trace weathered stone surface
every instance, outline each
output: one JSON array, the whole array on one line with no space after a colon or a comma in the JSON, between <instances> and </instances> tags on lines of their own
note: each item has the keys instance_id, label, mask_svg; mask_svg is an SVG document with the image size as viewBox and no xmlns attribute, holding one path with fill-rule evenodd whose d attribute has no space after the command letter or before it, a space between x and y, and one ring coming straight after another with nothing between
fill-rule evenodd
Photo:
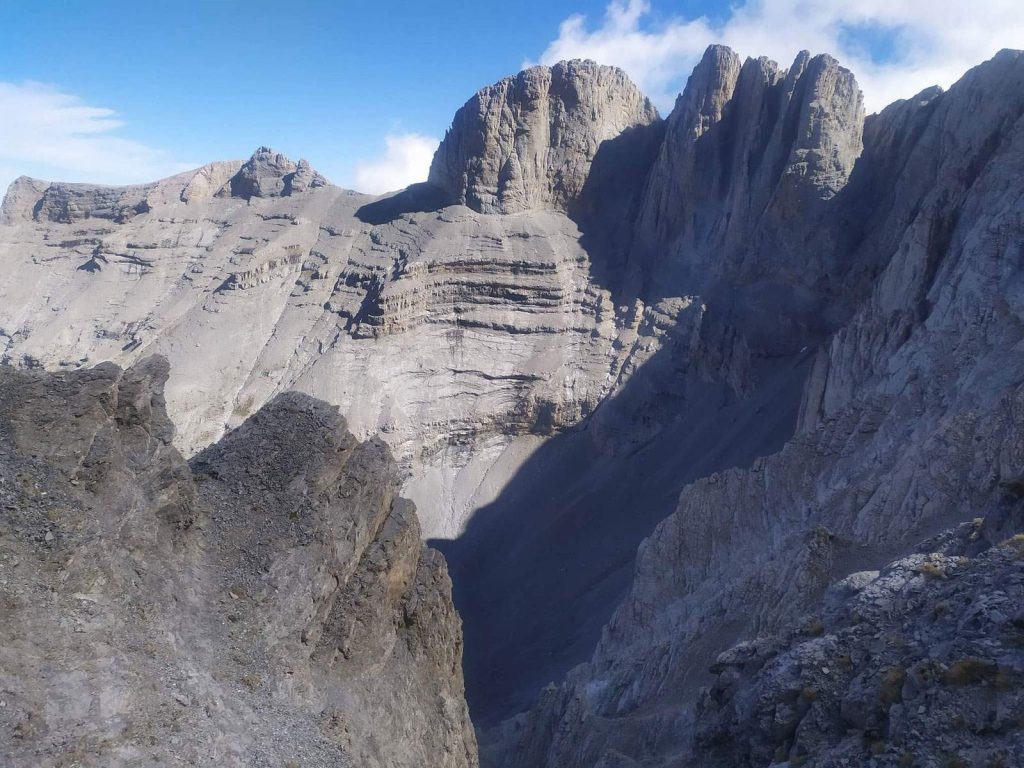
<instances>
[{"instance_id":1,"label":"weathered stone surface","mask_svg":"<svg viewBox=\"0 0 1024 768\"><path fill-rule=\"evenodd\" d=\"M285 156L267 147L260 147L217 194L224 196L240 197L247 200L254 197L271 197L288 196L328 185L326 179L313 170L307 160L300 160L297 164Z\"/></svg>"},{"instance_id":2,"label":"weathered stone surface","mask_svg":"<svg viewBox=\"0 0 1024 768\"><path fill-rule=\"evenodd\" d=\"M10 224L20 221L29 219L33 217L35 207L40 201L48 185L42 181L25 176L21 176L12 183L6 193L0 211L0 224Z\"/></svg>"},{"instance_id":3,"label":"weathered stone surface","mask_svg":"<svg viewBox=\"0 0 1024 768\"><path fill-rule=\"evenodd\" d=\"M1024 742L1020 737L1024 660L1019 648L1020 608L1024 603L1024 536L1001 540L991 521L980 518L926 544L927 549L887 565L881 573L854 574L838 583L828 596L829 612L806 617L800 626L773 637L746 642L720 655L711 669L715 681L700 693L696 714L695 763L706 767L762 765L784 761L833 767L873 762L878 765L1013 765L1024 761Z\"/></svg>"},{"instance_id":4,"label":"weathered stone surface","mask_svg":"<svg viewBox=\"0 0 1024 768\"><path fill-rule=\"evenodd\" d=\"M238 161L222 161L208 164L196 171L182 189L179 196L181 201L187 203L207 200L221 190L241 169L242 163Z\"/></svg>"},{"instance_id":5,"label":"weathered stone surface","mask_svg":"<svg viewBox=\"0 0 1024 768\"><path fill-rule=\"evenodd\" d=\"M434 158L428 180L446 191L453 201L485 213L512 213L540 209L570 210L584 186L592 162L602 142L617 137L625 131L657 121L657 111L621 70L578 59L549 66L536 66L482 90L457 112L453 123Z\"/></svg>"},{"instance_id":6,"label":"weathered stone surface","mask_svg":"<svg viewBox=\"0 0 1024 768\"><path fill-rule=\"evenodd\" d=\"M1002 725L938 739L939 719L961 707L964 719L986 719L985 707L1015 713L1021 702L1007 693L932 688L924 712L900 710L889 726L860 704L885 687L886 664L954 666L964 658L1016 677L1021 663L1011 639L989 623L950 645L921 649L931 629L928 599L884 597L892 605L875 626L843 628L829 585L848 577L841 590L875 590L851 573L878 568L910 552L941 553L891 565L876 584L883 597L893 573L930 563L945 572L944 543L917 544L977 517L977 552L1022 530L1020 480L1024 473L1024 307L1021 297L1024 198L1016 182L1024 171L1024 53L1005 52L971 72L946 94L929 93L892 107L868 123L866 154L836 202L847 207L822 221L847 221L835 240L835 261L850 260L854 297L866 272L873 278L853 317L821 349L807 388L800 433L781 451L748 469L713 474L684 489L677 508L640 547L632 590L607 627L593 659L546 693L531 712L491 733L484 753L493 765L590 766L624 755L642 765L763 765L788 759L823 765L867 763L876 748L878 765L897 765L903 750L921 750L914 758L978 760L1019 754L1019 737ZM791 647L791 630L813 625L816 614L851 650L881 644L850 689L844 724L832 721L841 683L814 706L774 677L820 649L818 640ZM966 601L1012 600L996 585L1017 578L1012 549L996 548L948 588ZM736 672L732 660L763 659L763 647L777 649L782 666ZM746 642L714 669L721 677L701 699L715 657L737 642Z\"/></svg>"},{"instance_id":7,"label":"weathered stone surface","mask_svg":"<svg viewBox=\"0 0 1024 768\"><path fill-rule=\"evenodd\" d=\"M359 438L381 433L402 465L404 492L417 502L427 536L457 536L473 509L489 502L543 437L579 421L658 348L671 317L642 304L616 305L609 290L596 281L576 224L561 213L541 210L527 217L486 216L461 207L396 214L375 225L362 220L374 199L332 187L311 185L303 195L240 198L209 193L232 167L217 164L161 182L147 194L153 210L120 222L92 217L67 224L25 216L11 223L0 240L0 257L9 268L0 278L0 357L12 363L69 369L107 358L126 365L146 354L163 353L172 363L166 397L178 428L176 443L187 454L203 448L280 392L297 389L339 405Z\"/></svg>"},{"instance_id":8,"label":"weathered stone surface","mask_svg":"<svg viewBox=\"0 0 1024 768\"><path fill-rule=\"evenodd\" d=\"M0 368L0 553L4 618L0 648L0 745L6 765L133 765L143 761L166 765L475 766L476 748L462 692L460 627L443 558L421 543L414 508L396 495L396 466L380 441L359 443L348 433L337 409L301 394L282 394L188 466L171 444L173 428L163 405L167 361L150 357L124 372L112 363L57 375Z\"/></svg>"},{"instance_id":9,"label":"weathered stone surface","mask_svg":"<svg viewBox=\"0 0 1024 768\"><path fill-rule=\"evenodd\" d=\"M765 58L747 60L743 64L732 50L714 45L696 68L666 123L665 140L650 172L636 227L636 240L631 257L636 281L644 284L647 296L716 293L716 306L746 335L759 335L763 344L802 346L815 340L813 334L842 319L849 301L845 291L830 297L825 281L847 266L822 263L828 244L819 244L818 229L830 210L829 201L845 186L861 150L864 115L860 91L852 74L827 55L800 54L787 72Z\"/></svg>"},{"instance_id":10,"label":"weathered stone surface","mask_svg":"<svg viewBox=\"0 0 1024 768\"><path fill-rule=\"evenodd\" d=\"M427 535L447 536L460 605L467 609L469 690L485 727L530 701L542 684L557 679L528 713L486 731L485 763L512 766L662 766L846 759L891 764L902 755L868 756L880 720L863 703L886 687L884 669L869 664L838 712L863 733L838 743L833 690L807 711L768 675L733 663L771 648L798 661L816 651L792 630L852 631L849 652L877 642L842 619L852 594L887 591L912 552L946 567L962 522L983 516L986 547L1018 531L1024 438L1021 277L1024 75L1021 53L1004 52L943 94L933 89L865 120L854 77L827 56L800 55L790 69L710 48L668 119L662 122L618 71L579 62L535 69L486 89L461 110L435 159L430 183L381 200L317 184L309 169L262 149L239 171L213 166L152 185L117 190L19 181L5 203L0 245L0 354L22 366L72 369L106 358L127 362L159 350L173 361L167 399L187 451L200 450L284 391L298 389L339 405L360 439L378 432L398 457L400 483L421 506ZM311 680L349 647L356 691L366 680L393 605L387 573L411 574L412 527L392 508L366 568L351 574L368 598L340 596L312 640ZM959 595L995 599L984 579L1015 576L998 547L970 575ZM379 701L351 720L351 734L369 733L372 719L391 737L418 743ZM900 624L926 635L921 605L910 600L878 621L882 637ZM308 618L280 607L258 619L281 638ZM973 732L961 742L973 760L1005 744L1002 731L990 738ZM251 549L277 553L290 531L263 530ZM1010 640L999 634L999 648L954 647L994 665ZM427 599L425 613L439 618L439 649L446 641L448 604ZM284 497L256 482L251 504L288 507ZM902 744L917 745L916 727L914 719L889 721ZM353 548L365 533L359 525L331 519ZM200 483L200 503L212 493L248 486L241 478L231 485ZM452 659L431 650L427 665L447 670ZM424 584L443 578L422 554ZM184 524L191 518L171 503L166 518ZM962 698L974 718L980 697L967 690ZM325 567L342 569L338 552L325 552ZM287 642L274 642L266 653L293 653ZM215 467L217 448L195 460ZM922 660L904 648L888 659ZM593 648L592 660L562 675Z\"/></svg>"}]
</instances>

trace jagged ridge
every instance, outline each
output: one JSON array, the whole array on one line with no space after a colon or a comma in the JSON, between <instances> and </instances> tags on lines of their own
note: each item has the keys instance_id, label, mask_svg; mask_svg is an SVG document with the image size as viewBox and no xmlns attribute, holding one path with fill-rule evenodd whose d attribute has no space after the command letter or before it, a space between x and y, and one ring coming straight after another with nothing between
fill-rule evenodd
<instances>
[{"instance_id":1,"label":"jagged ridge","mask_svg":"<svg viewBox=\"0 0 1024 768\"><path fill-rule=\"evenodd\" d=\"M280 765L297 758L305 765L475 766L476 748L462 693L461 635L443 557L421 545L414 507L396 495L396 466L380 441L357 443L334 408L297 393L282 395L187 466L173 446L162 393L167 361L150 357L125 372L111 364L60 375L0 369L0 522L7 622L0 650L5 764L25 767L72 759L85 766L153 760L168 765Z\"/></svg>"},{"instance_id":2,"label":"jagged ridge","mask_svg":"<svg viewBox=\"0 0 1024 768\"><path fill-rule=\"evenodd\" d=\"M572 671L562 685L546 692L532 713L496 732L490 765L762 765L769 761L832 766L872 760L881 765L1020 759L1019 696L970 672L960 694L941 690L941 677L969 664L1015 681L1024 669L1003 618L983 619L993 632L984 651L966 635L956 644L929 644L925 637L936 631L912 585L888 616L853 626L826 617L829 585L865 568L889 568L881 577L844 582L868 600L903 588L907 567L923 567L925 574L953 580L947 592L971 601L1012 601L1009 592L993 587L996 573L1019 582L1013 547L990 548L1024 529L1019 485L1024 473L1024 366L1020 252L1022 196L1012 181L1024 170L1024 53L1007 51L969 73L945 95L933 90L890 108L868 123L865 155L835 203L844 207L824 224L850 228L832 233L836 260L853 264L851 274L875 273L854 317L822 347L807 387L800 432L782 451L746 469L713 474L684 489L677 508L640 547L632 590L606 628L592 661ZM839 649L872 654L847 692L828 675L847 676ZM968 538L978 566L964 569L943 557L962 553L957 536ZM823 638L801 642L792 631L809 625ZM955 700L963 722L924 721L949 716ZM908 677L886 682L890 664ZM938 670L940 681L919 679L924 669ZM934 556L887 564L917 551ZM912 713L898 705L902 696L919 709ZM815 688L818 701L791 686ZM870 697L887 686L888 693L876 703Z\"/></svg>"}]
</instances>

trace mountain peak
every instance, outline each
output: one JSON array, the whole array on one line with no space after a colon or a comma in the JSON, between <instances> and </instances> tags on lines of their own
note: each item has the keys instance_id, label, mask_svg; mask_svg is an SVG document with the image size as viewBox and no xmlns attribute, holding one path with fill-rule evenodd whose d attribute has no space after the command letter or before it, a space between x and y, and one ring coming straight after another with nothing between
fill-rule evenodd
<instances>
[{"instance_id":1,"label":"mountain peak","mask_svg":"<svg viewBox=\"0 0 1024 768\"><path fill-rule=\"evenodd\" d=\"M599 145L629 129L658 120L656 109L622 70L587 60L561 61L552 66L535 66L482 89L457 112L451 127L433 159L429 180L446 191L453 200L483 213L514 213L534 209L568 209L580 193Z\"/></svg>"},{"instance_id":2,"label":"mountain peak","mask_svg":"<svg viewBox=\"0 0 1024 768\"><path fill-rule=\"evenodd\" d=\"M16 179L9 185L0 207L0 224L12 224L17 221L28 220L32 218L35 205L48 187L48 182L23 175Z\"/></svg>"},{"instance_id":3,"label":"mountain peak","mask_svg":"<svg viewBox=\"0 0 1024 768\"><path fill-rule=\"evenodd\" d=\"M267 146L260 146L243 165L220 194L226 196L248 199L255 197L283 197L328 185L328 181L311 167L307 160L301 159L296 163L286 156Z\"/></svg>"}]
</instances>

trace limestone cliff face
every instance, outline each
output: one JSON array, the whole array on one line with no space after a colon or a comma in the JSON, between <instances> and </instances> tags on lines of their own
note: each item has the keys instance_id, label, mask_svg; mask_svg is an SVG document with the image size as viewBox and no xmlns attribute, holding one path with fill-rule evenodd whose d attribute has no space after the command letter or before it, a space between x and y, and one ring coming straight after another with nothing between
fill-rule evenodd
<instances>
[{"instance_id":1,"label":"limestone cliff face","mask_svg":"<svg viewBox=\"0 0 1024 768\"><path fill-rule=\"evenodd\" d=\"M660 344L659 314L643 304L616 304L610 290L596 280L577 224L558 211L537 211L528 216L481 215L461 206L418 210L402 197L380 200L321 184L308 167L261 148L245 163L218 163L147 186L111 188L19 181L7 197L0 256L7 268L0 278L0 357L17 365L69 369L108 359L127 365L149 353L164 354L172 364L166 398L178 428L176 443L187 455L207 446L282 391L297 389L339 405L359 438L381 433L401 465L405 492L417 502L427 536L457 536L473 509L489 502L542 438L580 421ZM50 205L71 186L77 196L64 207Z\"/></svg>"},{"instance_id":2,"label":"limestone cliff face","mask_svg":"<svg viewBox=\"0 0 1024 768\"><path fill-rule=\"evenodd\" d=\"M462 692L460 623L452 605L444 559L421 543L413 505L396 495L396 468L383 443L355 441L334 408L297 393L282 395L188 466L171 444L173 428L163 405L167 361L150 357L125 372L111 364L57 375L0 368L0 543L5 619L0 646L0 686L4 693L0 738L6 765L29 767L71 760L80 765L266 765L476 766L476 747Z\"/></svg>"},{"instance_id":3,"label":"limestone cliff face","mask_svg":"<svg viewBox=\"0 0 1024 768\"><path fill-rule=\"evenodd\" d=\"M541 209L568 210L573 206L585 184L593 160L601 143L639 126L644 126L658 119L656 110L621 70L576 59L549 67L537 66L481 90L456 113L453 123L433 160L428 180L444 189L454 201L484 213L513 213Z\"/></svg>"},{"instance_id":4,"label":"limestone cliff face","mask_svg":"<svg viewBox=\"0 0 1024 768\"><path fill-rule=\"evenodd\" d=\"M589 244L595 273L617 300L634 302L654 316L660 336L646 344L651 354L624 368L619 381L585 422L585 435L569 436L523 466L511 491L473 518L462 537L447 549L456 579L456 595L467 616L469 695L482 726L526 703L524 688L540 689L586 644L598 642L596 620L608 595L627 588L635 536L673 508L672 502L685 482L777 451L792 433L791 404L798 395L811 351L852 314L856 293L840 290L849 265L826 255L831 242L817 231L828 219L861 151L863 108L854 77L828 57L800 56L787 73L765 59L742 62L728 48L712 47L696 70L661 131L628 131L601 146L573 215ZM611 187L599 180L612 168L629 168L638 191L595 216ZM629 230L626 264L615 264L603 240ZM621 155L649 162L638 170ZM491 605L495 594L509 594L497 609Z\"/></svg>"},{"instance_id":5,"label":"limestone cliff face","mask_svg":"<svg viewBox=\"0 0 1024 768\"><path fill-rule=\"evenodd\" d=\"M918 747L935 759L988 760L1011 748L1018 702L995 684L1018 675L1002 608L977 619L997 640L984 648L974 628L952 646L934 642L951 619L931 624L923 606L931 596L1001 605L1018 596L992 580L1016 578L1011 537L1020 526L1022 333L1021 275L1024 78L1021 53L1004 52L943 94L934 88L865 120L855 78L828 56L800 55L788 70L713 46L664 122L618 71L581 61L533 69L484 90L461 110L435 158L430 182L380 200L334 188L305 166L261 148L246 164L216 164L151 185L117 189L19 180L5 199L0 236L0 355L23 367L74 370L104 358L128 363L159 350L173 363L166 398L199 482L159 505L168 524L192 531L205 508L229 508L235 495L270 521L285 509L284 527L227 515L216 525L282 584L315 584L301 600L286 588L230 612L246 627L264 626L260 654L293 672L273 690L336 711L326 737L372 765L371 720L392 740L419 750L418 733L443 733L447 753L462 755L451 643L457 643L437 556L417 552L406 508L370 486L348 489L369 517L356 519L332 492L335 465L293 442L273 409L296 410L283 392L297 389L338 405L358 439L378 433L398 459L397 483L420 504L426 535L458 538L446 544L467 621L468 694L485 727L535 702L528 713L487 731L485 763L526 768L866 762L896 764ZM366 693L383 657L444 703L444 722L402 714L412 692L340 700L317 680ZM960 700L981 728L951 740L920 726L919 709L941 716ZM354 473L382 447L336 436L323 448ZM994 689L957 696L931 686L972 656L977 663L965 679ZM908 670L899 710L887 668ZM315 409L299 419L310 434L331 419ZM280 459L286 487L261 480ZM966 581L937 590L934 569ZM847 675L846 656L865 659L862 677ZM251 573L230 571L250 595ZM292 490L317 503L295 508ZM899 623L910 636L889 642Z\"/></svg>"},{"instance_id":6,"label":"limestone cliff face","mask_svg":"<svg viewBox=\"0 0 1024 768\"><path fill-rule=\"evenodd\" d=\"M822 347L807 387L801 430L783 450L744 469L713 474L684 489L677 508L640 547L632 591L606 628L592 660L543 695L534 711L493 734L501 755L490 762L511 765L755 765L793 760L831 766L872 759L895 765L909 752L914 760L1019 761L1020 743L995 712L1021 712L1011 684L983 695L950 687L996 685L984 675L1016 680L1023 669L1000 613L977 617L978 635L964 629L956 643L937 643L939 618L926 616L931 577L952 581L946 592L980 604L1010 604L1019 579L1013 546L998 544L1023 529L1019 488L1024 472L1024 378L1021 237L1024 200L1015 181L1024 171L1024 53L1005 52L971 72L946 94L931 91L872 118L867 127L865 154L842 194L846 219L831 258L859 263L850 274L874 272L871 288L850 320ZM852 622L831 612L836 594L860 594L859 619ZM940 737L923 715L949 719L960 713L964 734ZM972 546L971 555L987 552L973 570L960 559ZM861 658L860 677L844 663ZM853 572L882 568L883 574L851 576Z\"/></svg>"},{"instance_id":7,"label":"limestone cliff face","mask_svg":"<svg viewBox=\"0 0 1024 768\"><path fill-rule=\"evenodd\" d=\"M768 323L777 338L764 343L778 343L782 339L801 346L809 340L807 325L823 327L830 318L823 306L831 265L822 263L821 247L811 243L833 197L845 187L862 148L864 114L860 92L853 75L828 56L799 55L787 72L765 58L741 60L731 50L713 45L700 61L667 121L664 142L651 170L635 227L634 270L647 295L722 293L717 302L747 334Z\"/></svg>"}]
</instances>

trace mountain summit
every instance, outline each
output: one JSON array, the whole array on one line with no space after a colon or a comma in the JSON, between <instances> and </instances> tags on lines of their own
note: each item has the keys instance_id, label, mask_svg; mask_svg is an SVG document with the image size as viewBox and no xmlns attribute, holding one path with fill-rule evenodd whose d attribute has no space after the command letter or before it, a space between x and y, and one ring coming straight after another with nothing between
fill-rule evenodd
<instances>
[{"instance_id":1,"label":"mountain summit","mask_svg":"<svg viewBox=\"0 0 1024 768\"><path fill-rule=\"evenodd\" d=\"M428 180L448 192L452 200L481 213L513 213L546 208L568 210L584 188L591 164L601 144L631 129L658 121L657 111L621 70L581 59L545 66L533 67L481 90L458 111L433 160Z\"/></svg>"}]
</instances>

